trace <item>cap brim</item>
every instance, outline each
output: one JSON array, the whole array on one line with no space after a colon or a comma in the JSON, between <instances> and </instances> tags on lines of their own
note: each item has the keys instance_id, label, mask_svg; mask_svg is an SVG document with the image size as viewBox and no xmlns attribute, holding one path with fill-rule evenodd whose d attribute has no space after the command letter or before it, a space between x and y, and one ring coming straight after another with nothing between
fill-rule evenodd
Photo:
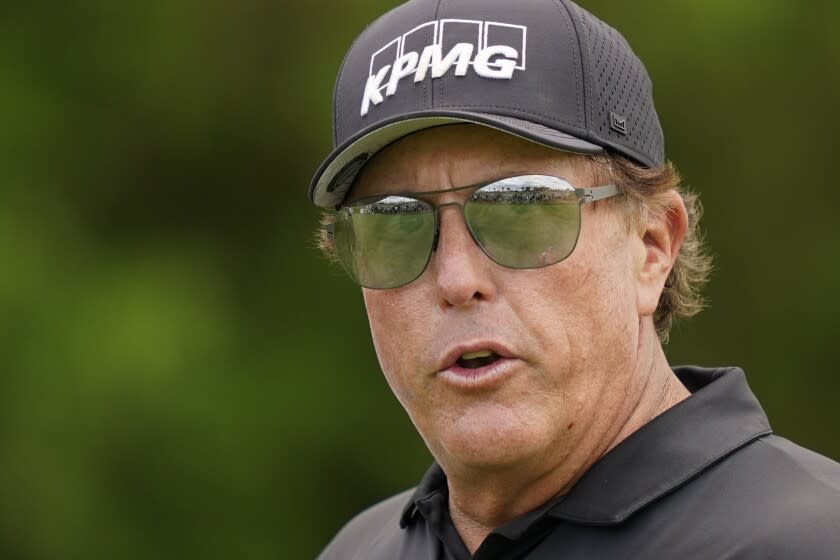
<instances>
[{"instance_id":1,"label":"cap brim","mask_svg":"<svg viewBox=\"0 0 840 560\"><path fill-rule=\"evenodd\" d=\"M562 132L526 120L478 112L450 111L429 111L400 116L390 121L380 122L349 139L330 154L317 170L309 190L309 198L315 205L326 208L335 208L341 203L360 169L377 152L398 139L417 131L447 124L468 123L482 125L515 135L527 140L553 148L576 153L593 154L604 152L602 147Z\"/></svg>"}]
</instances>

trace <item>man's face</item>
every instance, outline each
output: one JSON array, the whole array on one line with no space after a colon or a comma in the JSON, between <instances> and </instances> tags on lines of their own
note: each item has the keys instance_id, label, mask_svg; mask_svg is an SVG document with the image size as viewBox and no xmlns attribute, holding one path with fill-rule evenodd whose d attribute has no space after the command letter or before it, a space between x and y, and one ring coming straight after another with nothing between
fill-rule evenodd
<instances>
[{"instance_id":1,"label":"man's face","mask_svg":"<svg viewBox=\"0 0 840 560\"><path fill-rule=\"evenodd\" d=\"M451 206L441 210L439 244L425 272L416 281L394 290L363 290L374 345L386 379L438 461L447 469L495 469L536 465L547 470L577 450L604 446L643 391L634 372L640 325L637 278L645 258L643 237L629 229L618 211L608 206L583 206L581 233L576 250L564 261L546 268L514 271L492 262L474 242L457 207ZM364 169L355 184L349 199L392 192L423 192L473 184L497 178L529 174L555 175L566 179L576 187L596 186L582 158L543 147L488 128L471 125L454 125L425 130L402 139L378 154ZM485 348L507 357L471 375L462 368L446 369L462 350L478 351ZM440 203L466 200L470 193L459 192L443 194Z\"/></svg>"}]
</instances>

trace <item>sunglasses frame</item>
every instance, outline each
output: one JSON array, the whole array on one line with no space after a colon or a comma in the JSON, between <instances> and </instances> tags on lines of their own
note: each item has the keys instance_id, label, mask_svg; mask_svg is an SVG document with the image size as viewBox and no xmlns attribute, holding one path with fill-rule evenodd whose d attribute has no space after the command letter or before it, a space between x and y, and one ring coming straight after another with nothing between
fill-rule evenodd
<instances>
[{"instance_id":1,"label":"sunglasses frame","mask_svg":"<svg viewBox=\"0 0 840 560\"><path fill-rule=\"evenodd\" d=\"M442 208L453 206L458 207L465 224L473 240L483 253L495 263L506 268L517 270L522 270L544 268L563 261L573 253L577 243L577 238L574 246L567 256L558 261L544 265L531 267L512 267L497 261L478 240L466 217L464 206L469 202L471 198L458 202L439 203L425 199L430 196L435 197L444 194L471 190L477 191L484 187L510 180L531 177L539 177L560 180L569 185L576 196L579 206L610 198L623 193L616 184L611 184L585 188L574 187L571 182L562 177L547 175L515 175L517 176L504 177L469 185L439 190L419 192L395 192L372 195L353 201L348 204L343 203L337 206L335 210L339 212L348 207L370 203L389 197L402 197L425 203L431 207L434 218L434 236L431 249L423 267L415 277L402 284L383 288L366 286L358 282L362 287L375 290L393 289L408 285L420 277L426 270L433 254L437 250L440 234L440 212ZM335 242L335 223L331 223L326 228L327 235ZM343 262L342 266L346 268Z\"/></svg>"}]
</instances>

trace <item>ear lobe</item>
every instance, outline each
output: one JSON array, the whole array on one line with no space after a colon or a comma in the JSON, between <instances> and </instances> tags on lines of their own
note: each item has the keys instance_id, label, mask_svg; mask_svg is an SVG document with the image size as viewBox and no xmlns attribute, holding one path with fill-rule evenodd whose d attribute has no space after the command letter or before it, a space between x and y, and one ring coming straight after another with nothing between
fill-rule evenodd
<instances>
[{"instance_id":1,"label":"ear lobe","mask_svg":"<svg viewBox=\"0 0 840 560\"><path fill-rule=\"evenodd\" d=\"M662 210L649 212L641 231L644 250L644 260L641 264L638 274L638 308L640 316L651 316L655 311L665 284L675 262L688 227L688 216L683 200L676 191L672 190L657 196Z\"/></svg>"}]
</instances>

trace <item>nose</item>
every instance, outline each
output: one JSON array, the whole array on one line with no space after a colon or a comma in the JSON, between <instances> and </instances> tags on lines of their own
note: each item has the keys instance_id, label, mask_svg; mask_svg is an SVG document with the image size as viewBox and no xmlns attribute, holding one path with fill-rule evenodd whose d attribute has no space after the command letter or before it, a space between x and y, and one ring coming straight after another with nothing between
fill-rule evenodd
<instances>
[{"instance_id":1,"label":"nose","mask_svg":"<svg viewBox=\"0 0 840 560\"><path fill-rule=\"evenodd\" d=\"M474 241L466 225L463 214L458 205L442 205L439 209L439 228L436 248L429 265L442 305L446 307L461 307L492 299L496 296L496 288L493 277L493 267L496 266Z\"/></svg>"}]
</instances>

